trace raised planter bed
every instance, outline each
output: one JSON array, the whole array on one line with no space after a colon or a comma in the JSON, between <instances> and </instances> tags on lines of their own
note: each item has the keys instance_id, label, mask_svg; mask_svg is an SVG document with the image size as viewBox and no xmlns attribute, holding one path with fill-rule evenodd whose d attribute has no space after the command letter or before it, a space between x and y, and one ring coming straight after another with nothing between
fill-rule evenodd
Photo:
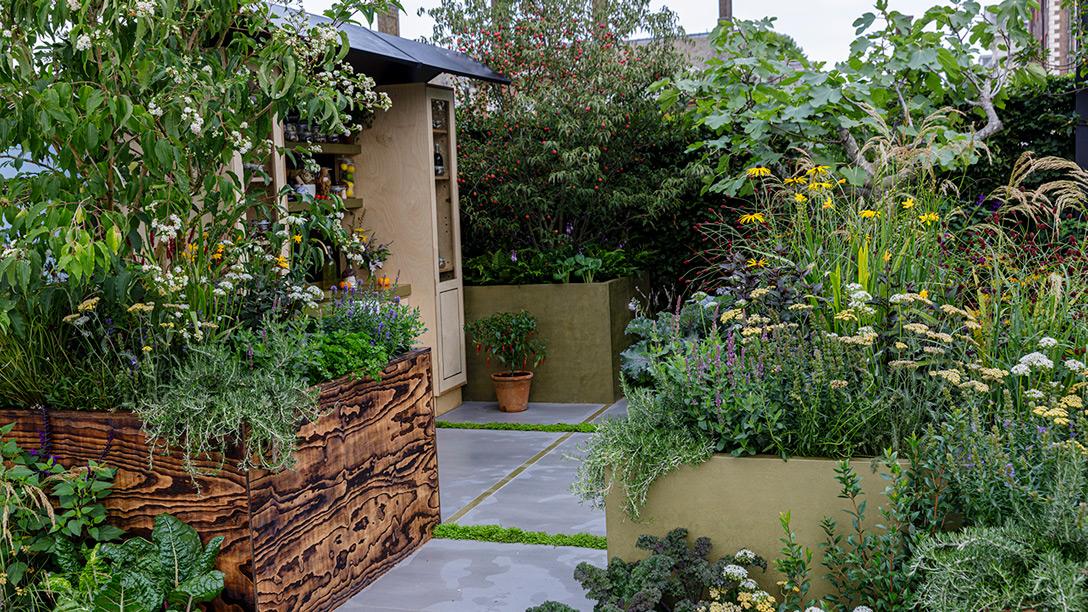
<instances>
[{"instance_id":1,"label":"raised planter bed","mask_svg":"<svg viewBox=\"0 0 1088 612\"><path fill-rule=\"evenodd\" d=\"M242 448L227 454L219 474L191 479L177 455L150 455L139 421L131 413L63 412L40 413L23 410L0 410L0 423L15 422L14 436L26 449L42 448L67 466L84 464L89 459L101 460L118 469L113 493L105 499L113 523L127 530L146 535L156 515L167 512L194 526L204 540L220 535L225 538L218 566L226 575L226 589L212 607L216 610L331 610L343 603L426 541L440 517L430 351L420 349L391 362L379 381L347 377L319 385L319 402L328 413L300 428L296 468L276 473L238 469ZM200 469L214 469L217 461L200 462Z\"/></svg>"},{"instance_id":2,"label":"raised planter bed","mask_svg":"<svg viewBox=\"0 0 1088 612\"><path fill-rule=\"evenodd\" d=\"M773 559L779 555L784 534L779 521L779 513L790 512L792 528L800 544L813 550L811 598L828 595L820 545L825 539L820 523L825 516L835 518L841 534L852 527L846 512L849 502L838 497L841 489L834 472L837 462L829 459L796 458L784 461L777 457L734 457L726 455L716 455L699 466L684 466L653 482L638 523L625 514L623 492L615 486L606 499L606 524L609 558L618 557L628 561L646 557L634 546L638 536L644 534L662 536L676 527L687 527L690 537L707 536L713 541L712 558L734 553L741 548L747 548L764 557L770 566L766 573L756 571L753 576L763 589L778 597L778 581L784 577L773 568ZM879 506L887 501L883 491L887 483L874 468L873 460L852 460L851 465L861 479L867 507L865 526L872 527L880 522Z\"/></svg>"},{"instance_id":3,"label":"raised planter bed","mask_svg":"<svg viewBox=\"0 0 1088 612\"><path fill-rule=\"evenodd\" d=\"M628 308L629 301L638 296L639 279L631 277L596 283L472 286L465 286L465 321L472 321L498 312L526 310L536 317L540 336L547 344L547 360L535 369L530 402L610 403L621 396L619 354L631 344L623 331L633 315ZM462 393L465 400L495 401L490 374L495 369L474 351L470 339L466 339L467 354L467 384Z\"/></svg>"}]
</instances>

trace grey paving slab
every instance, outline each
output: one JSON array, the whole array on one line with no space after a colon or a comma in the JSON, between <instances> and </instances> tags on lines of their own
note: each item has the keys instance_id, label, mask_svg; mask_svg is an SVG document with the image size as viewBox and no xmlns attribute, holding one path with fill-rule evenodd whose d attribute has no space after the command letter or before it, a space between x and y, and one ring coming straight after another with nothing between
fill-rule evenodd
<instances>
[{"instance_id":1,"label":"grey paving slab","mask_svg":"<svg viewBox=\"0 0 1088 612\"><path fill-rule=\"evenodd\" d=\"M606 563L606 551L576 548L447 540L432 540L340 608L341 612L520 612L548 600L559 601L580 610L592 610L592 603L586 600L580 585L572 579L575 566L584 560L602 566Z\"/></svg>"},{"instance_id":2,"label":"grey paving slab","mask_svg":"<svg viewBox=\"0 0 1088 612\"><path fill-rule=\"evenodd\" d=\"M491 524L552 533L589 533L606 536L604 511L583 503L569 491L575 478L582 453L580 448L592 434L573 434L569 438L457 520L461 524Z\"/></svg>"},{"instance_id":3,"label":"grey paving slab","mask_svg":"<svg viewBox=\"0 0 1088 612\"><path fill-rule=\"evenodd\" d=\"M452 515L473 499L501 480L511 472L560 437L561 433L505 431L437 429L440 500L443 520Z\"/></svg>"},{"instance_id":4,"label":"grey paving slab","mask_svg":"<svg viewBox=\"0 0 1088 612\"><path fill-rule=\"evenodd\" d=\"M604 406L600 404L544 403L531 403L527 410L517 413L500 412L495 402L465 402L455 409L440 416L440 420L459 422L486 423L492 422L505 423L547 424L564 423L582 423Z\"/></svg>"},{"instance_id":5,"label":"grey paving slab","mask_svg":"<svg viewBox=\"0 0 1088 612\"><path fill-rule=\"evenodd\" d=\"M627 414L627 398L621 398L602 413L592 420L595 422L599 422L605 419L616 418L624 418Z\"/></svg>"}]
</instances>

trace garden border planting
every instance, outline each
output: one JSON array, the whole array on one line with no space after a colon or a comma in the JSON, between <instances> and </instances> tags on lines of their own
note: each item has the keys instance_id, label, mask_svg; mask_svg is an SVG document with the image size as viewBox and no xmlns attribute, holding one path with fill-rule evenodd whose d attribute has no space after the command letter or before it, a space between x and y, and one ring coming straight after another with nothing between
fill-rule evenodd
<instances>
[{"instance_id":1,"label":"garden border planting","mask_svg":"<svg viewBox=\"0 0 1088 612\"><path fill-rule=\"evenodd\" d=\"M190 476L180 455L151 453L137 417L130 413L0 410L0 422L16 422L12 437L26 447L56 456L63 465L80 465L89 460L105 461L118 469L113 493L104 501L117 526L146 536L156 515L167 512L194 526L203 537L224 536L218 567L226 574L226 588L211 610L272 610L333 609L357 593L429 539L440 518L430 350L414 350L389 363L379 381L349 375L317 386L323 416L299 428L296 468L278 472L238 467L245 450L235 445L226 455L196 460L200 475Z\"/></svg>"}]
</instances>

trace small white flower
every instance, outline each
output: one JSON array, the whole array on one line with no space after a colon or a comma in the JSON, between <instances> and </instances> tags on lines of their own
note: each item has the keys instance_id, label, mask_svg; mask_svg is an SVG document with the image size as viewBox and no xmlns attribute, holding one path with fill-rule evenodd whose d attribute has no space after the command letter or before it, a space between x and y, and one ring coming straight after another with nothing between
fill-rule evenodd
<instances>
[{"instance_id":1,"label":"small white flower","mask_svg":"<svg viewBox=\"0 0 1088 612\"><path fill-rule=\"evenodd\" d=\"M1047 356L1039 352L1033 352L1020 358L1019 363L1027 366L1031 368L1035 368L1052 369L1054 364Z\"/></svg>"},{"instance_id":2,"label":"small white flower","mask_svg":"<svg viewBox=\"0 0 1088 612\"><path fill-rule=\"evenodd\" d=\"M1063 364L1066 368L1074 372L1079 372L1085 369L1086 365L1082 362L1074 359L1068 359Z\"/></svg>"},{"instance_id":3,"label":"small white flower","mask_svg":"<svg viewBox=\"0 0 1088 612\"><path fill-rule=\"evenodd\" d=\"M749 549L740 549L734 554L734 559L741 563L748 564L754 563L757 559L757 555Z\"/></svg>"},{"instance_id":4,"label":"small white flower","mask_svg":"<svg viewBox=\"0 0 1088 612\"><path fill-rule=\"evenodd\" d=\"M752 578L747 578L739 583L739 588L750 591L758 589L758 585Z\"/></svg>"},{"instance_id":5,"label":"small white flower","mask_svg":"<svg viewBox=\"0 0 1088 612\"><path fill-rule=\"evenodd\" d=\"M1057 340L1051 337L1046 336L1041 338L1039 342L1039 347L1044 348L1052 348L1058 344Z\"/></svg>"},{"instance_id":6,"label":"small white flower","mask_svg":"<svg viewBox=\"0 0 1088 612\"><path fill-rule=\"evenodd\" d=\"M726 579L739 581L748 577L748 572L746 568L735 564L730 564L723 567L722 574Z\"/></svg>"},{"instance_id":7,"label":"small white flower","mask_svg":"<svg viewBox=\"0 0 1088 612\"><path fill-rule=\"evenodd\" d=\"M811 606L807 608L806 608L804 612L825 612L823 609L817 606Z\"/></svg>"},{"instance_id":8,"label":"small white flower","mask_svg":"<svg viewBox=\"0 0 1088 612\"><path fill-rule=\"evenodd\" d=\"M135 11L139 17L149 17L154 15L155 8L155 4L153 0L138 0L135 4Z\"/></svg>"},{"instance_id":9,"label":"small white flower","mask_svg":"<svg viewBox=\"0 0 1088 612\"><path fill-rule=\"evenodd\" d=\"M1040 400L1044 398L1045 394L1041 391L1037 389L1030 389L1024 392L1024 394L1027 397L1034 400Z\"/></svg>"},{"instance_id":10,"label":"small white flower","mask_svg":"<svg viewBox=\"0 0 1088 612\"><path fill-rule=\"evenodd\" d=\"M92 45L92 41L90 37L86 34L82 34L76 39L75 46L76 50L81 51L86 51L90 49Z\"/></svg>"},{"instance_id":11,"label":"small white flower","mask_svg":"<svg viewBox=\"0 0 1088 612\"><path fill-rule=\"evenodd\" d=\"M1010 370L1010 374L1017 376L1027 376L1030 372L1030 368L1026 365L1021 363L1013 366Z\"/></svg>"},{"instance_id":12,"label":"small white flower","mask_svg":"<svg viewBox=\"0 0 1088 612\"><path fill-rule=\"evenodd\" d=\"M80 10L81 6L80 0L67 0L67 5L71 11L76 11Z\"/></svg>"},{"instance_id":13,"label":"small white flower","mask_svg":"<svg viewBox=\"0 0 1088 612\"><path fill-rule=\"evenodd\" d=\"M860 606L855 607L852 612L873 612L873 609L867 606L863 605L858 605Z\"/></svg>"}]
</instances>

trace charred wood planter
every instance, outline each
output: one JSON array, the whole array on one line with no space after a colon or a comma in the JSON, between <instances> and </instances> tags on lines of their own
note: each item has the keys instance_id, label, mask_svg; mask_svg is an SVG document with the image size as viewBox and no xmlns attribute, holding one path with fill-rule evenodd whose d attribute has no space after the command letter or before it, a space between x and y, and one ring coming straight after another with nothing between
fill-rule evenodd
<instances>
[{"instance_id":1,"label":"charred wood planter","mask_svg":"<svg viewBox=\"0 0 1088 612\"><path fill-rule=\"evenodd\" d=\"M238 469L244 449L228 453L218 474L191 479L178 455L151 454L138 419L130 413L59 411L43 414L26 410L0 410L0 423L16 422L13 435L24 448L40 448L66 466L80 465L93 458L118 469L113 493L105 499L113 524L134 533L149 534L155 516L168 512L195 527L203 539L225 536L218 566L226 575L226 589L211 607L216 610L331 610L343 603L425 542L440 518L430 351L420 349L390 362L379 381L347 377L319 385L319 400L326 414L299 429L296 468L279 472ZM216 469L218 460L198 463L202 470Z\"/></svg>"}]
</instances>

